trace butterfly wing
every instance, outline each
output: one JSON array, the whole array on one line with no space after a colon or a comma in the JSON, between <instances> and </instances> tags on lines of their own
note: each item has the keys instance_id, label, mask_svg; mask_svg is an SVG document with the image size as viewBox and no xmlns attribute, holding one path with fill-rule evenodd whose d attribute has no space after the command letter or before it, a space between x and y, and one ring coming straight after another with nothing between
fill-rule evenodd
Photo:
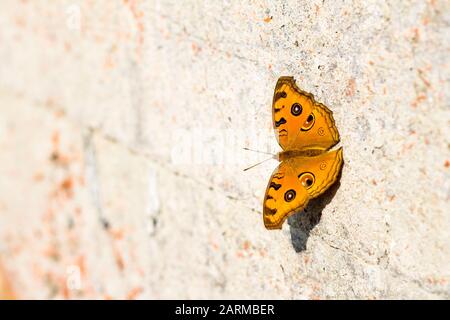
<instances>
[{"instance_id":1,"label":"butterfly wing","mask_svg":"<svg viewBox=\"0 0 450 320\"><path fill-rule=\"evenodd\" d=\"M280 77L276 85L273 100L272 111L273 123L277 139L283 150L297 150L310 149L327 150L339 142L339 135L331 112L325 105L316 102L312 94L306 92L298 88L293 77Z\"/></svg>"},{"instance_id":2,"label":"butterfly wing","mask_svg":"<svg viewBox=\"0 0 450 320\"><path fill-rule=\"evenodd\" d=\"M264 224L267 229L280 229L285 219L292 214L302 209L307 205L309 198L307 191L301 185L295 174L295 171L290 161L283 161L275 170L272 175L267 186L263 206L263 218Z\"/></svg>"},{"instance_id":3,"label":"butterfly wing","mask_svg":"<svg viewBox=\"0 0 450 320\"><path fill-rule=\"evenodd\" d=\"M263 216L264 224L267 229L281 229L283 223L287 217L305 208L309 200L318 196L323 193L336 181L343 163L342 148L337 149L337 150L323 153L313 157L295 157L282 162L275 170L270 179L266 191L263 206Z\"/></svg>"}]
</instances>

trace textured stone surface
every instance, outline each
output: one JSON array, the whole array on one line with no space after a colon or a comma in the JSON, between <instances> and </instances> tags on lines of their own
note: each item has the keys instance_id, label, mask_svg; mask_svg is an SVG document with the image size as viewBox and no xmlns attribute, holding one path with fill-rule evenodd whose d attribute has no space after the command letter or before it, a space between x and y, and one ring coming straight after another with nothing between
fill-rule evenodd
<instances>
[{"instance_id":1,"label":"textured stone surface","mask_svg":"<svg viewBox=\"0 0 450 320\"><path fill-rule=\"evenodd\" d=\"M334 298L450 298L450 210L449 94L450 4L446 1L207 1L139 1L5 1L0 2L0 253L0 279L7 279L17 298L279 298L321 299ZM298 85L332 109L340 133L345 163L340 182L307 208L307 212L291 217L281 231L265 231L261 216L261 204L268 177L277 164L273 160L245 173L241 170L265 156L242 151L243 146L270 152L280 151L271 128L271 103L274 85L280 75L294 75Z\"/></svg>"}]
</instances>

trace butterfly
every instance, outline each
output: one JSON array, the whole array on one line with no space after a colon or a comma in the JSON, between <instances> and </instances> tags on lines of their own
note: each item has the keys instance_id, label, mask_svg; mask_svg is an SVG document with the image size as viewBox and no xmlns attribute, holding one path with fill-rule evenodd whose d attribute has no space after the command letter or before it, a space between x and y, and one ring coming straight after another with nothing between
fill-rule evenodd
<instances>
[{"instance_id":1,"label":"butterfly","mask_svg":"<svg viewBox=\"0 0 450 320\"><path fill-rule=\"evenodd\" d=\"M291 215L304 209L310 200L323 194L337 179L343 163L343 154L342 147L332 151L328 150L336 145L340 139L331 111L324 105L315 101L313 95L298 88L293 77L282 76L278 79L274 93L272 108L273 124L277 140L283 151L279 152L276 158L281 162L272 175L266 189L263 205L263 219L266 229L281 229L283 222Z\"/></svg>"}]
</instances>

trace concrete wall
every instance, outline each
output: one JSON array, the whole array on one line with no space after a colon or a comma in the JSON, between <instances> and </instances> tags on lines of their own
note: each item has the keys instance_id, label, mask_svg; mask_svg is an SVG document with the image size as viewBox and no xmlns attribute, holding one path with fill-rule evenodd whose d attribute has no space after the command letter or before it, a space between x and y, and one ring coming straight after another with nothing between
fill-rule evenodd
<instances>
[{"instance_id":1,"label":"concrete wall","mask_svg":"<svg viewBox=\"0 0 450 320\"><path fill-rule=\"evenodd\" d=\"M0 4L0 276L11 286L6 295L21 298L276 298L313 299L342 298L405 298L448 299L450 295L450 216L449 87L450 12L449 1L217 1L118 1L32 1L2 0ZM340 133L345 162L340 182L301 214L291 217L281 231L266 231L261 216L263 192L277 161L269 161L245 173L241 170L265 157L241 149L245 147L272 152L279 151L271 124L271 102L276 79L282 75L295 75L298 85L332 109Z\"/></svg>"}]
</instances>

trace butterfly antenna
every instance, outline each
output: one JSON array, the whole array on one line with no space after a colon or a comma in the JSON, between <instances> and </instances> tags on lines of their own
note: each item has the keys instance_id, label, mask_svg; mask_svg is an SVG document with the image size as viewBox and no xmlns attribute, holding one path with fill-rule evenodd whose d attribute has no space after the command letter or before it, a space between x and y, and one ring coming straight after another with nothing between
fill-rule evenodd
<instances>
[{"instance_id":1,"label":"butterfly antenna","mask_svg":"<svg viewBox=\"0 0 450 320\"><path fill-rule=\"evenodd\" d=\"M274 157L269 157L271 158L268 158L256 164L244 169L243 171L246 171L254 167L256 167L256 166L261 164L269 160L274 159Z\"/></svg>"},{"instance_id":2,"label":"butterfly antenna","mask_svg":"<svg viewBox=\"0 0 450 320\"><path fill-rule=\"evenodd\" d=\"M245 150L259 153L266 154L270 155L275 156L275 154L267 152L256 150L251 149L246 147L242 148Z\"/></svg>"}]
</instances>

